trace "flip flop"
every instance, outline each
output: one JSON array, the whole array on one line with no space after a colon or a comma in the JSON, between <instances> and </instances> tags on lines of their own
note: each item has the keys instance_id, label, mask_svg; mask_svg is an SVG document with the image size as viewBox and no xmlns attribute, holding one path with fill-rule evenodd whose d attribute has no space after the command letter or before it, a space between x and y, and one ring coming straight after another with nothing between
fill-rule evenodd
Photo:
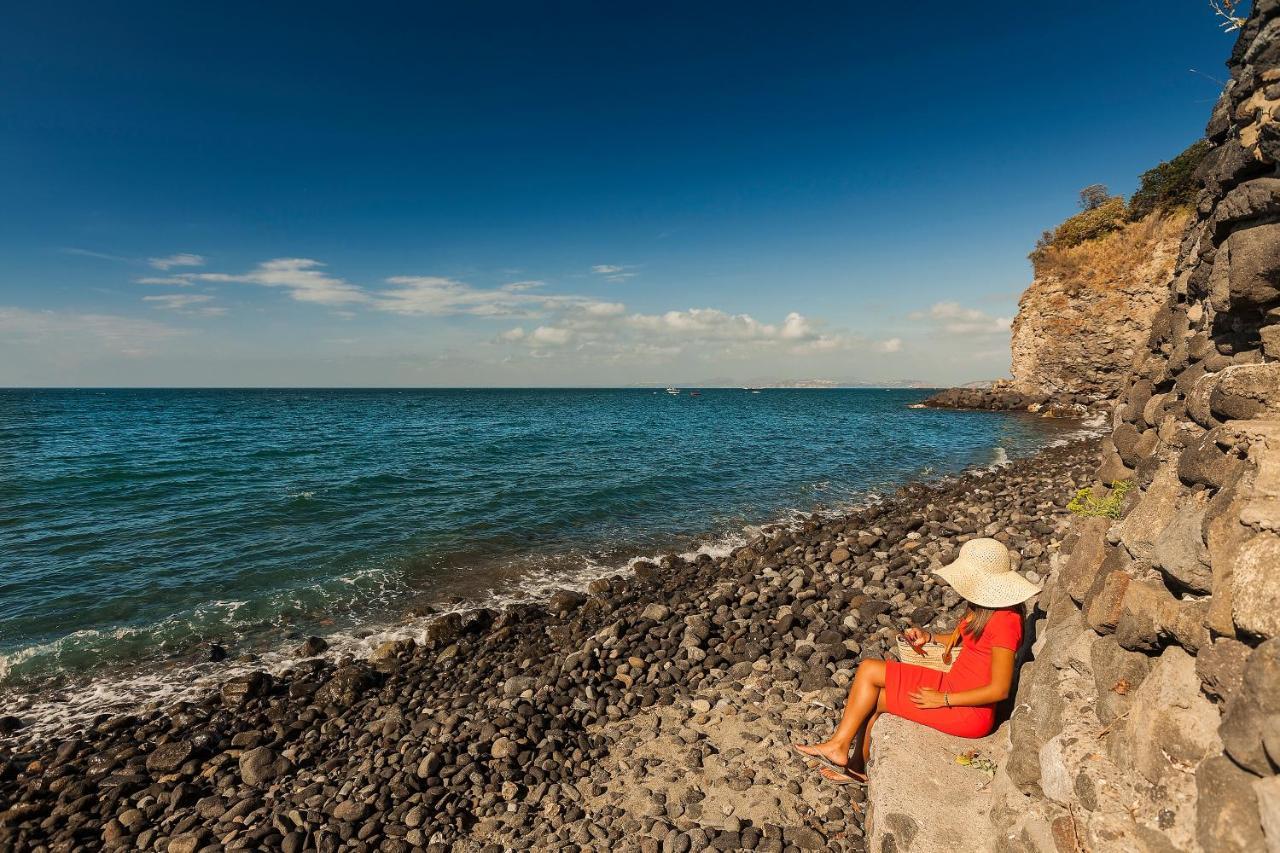
<instances>
[{"instance_id":1,"label":"flip flop","mask_svg":"<svg viewBox=\"0 0 1280 853\"><path fill-rule=\"evenodd\" d=\"M811 759L818 762L827 768L839 773L846 773L846 768L836 764L825 757L820 755L812 755L801 750L796 744L792 744L792 749L804 759Z\"/></svg>"},{"instance_id":2,"label":"flip flop","mask_svg":"<svg viewBox=\"0 0 1280 853\"><path fill-rule=\"evenodd\" d=\"M823 768L819 774L823 779L837 786L850 785L866 786L868 781L864 778L859 778L850 771L845 770L841 771L831 770L828 768Z\"/></svg>"}]
</instances>

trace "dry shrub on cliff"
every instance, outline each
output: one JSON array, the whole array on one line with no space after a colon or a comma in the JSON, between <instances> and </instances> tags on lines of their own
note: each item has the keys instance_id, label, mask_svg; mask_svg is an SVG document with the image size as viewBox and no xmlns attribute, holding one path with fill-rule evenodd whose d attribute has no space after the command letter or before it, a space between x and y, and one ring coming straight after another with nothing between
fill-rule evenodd
<instances>
[{"instance_id":1,"label":"dry shrub on cliff","mask_svg":"<svg viewBox=\"0 0 1280 853\"><path fill-rule=\"evenodd\" d=\"M1053 240L1042 244L1030 255L1036 278L1055 277L1070 284L1070 292L1113 287L1134 279L1134 271L1151 261L1155 245L1161 241L1175 240L1185 227L1189 213L1185 210L1153 213L1135 223L1126 221L1123 199L1116 198L1090 213L1108 209L1106 230L1099 236L1079 241ZM1081 214L1067 221L1064 226L1086 214Z\"/></svg>"},{"instance_id":2,"label":"dry shrub on cliff","mask_svg":"<svg viewBox=\"0 0 1280 853\"><path fill-rule=\"evenodd\" d=\"M1081 195L1083 211L1069 218L1051 231L1046 231L1031 254L1034 263L1039 255L1050 249L1064 249L1076 246L1120 229L1125 222L1125 203L1122 197L1114 196L1101 200L1087 201L1085 195L1091 188L1086 188Z\"/></svg>"}]
</instances>

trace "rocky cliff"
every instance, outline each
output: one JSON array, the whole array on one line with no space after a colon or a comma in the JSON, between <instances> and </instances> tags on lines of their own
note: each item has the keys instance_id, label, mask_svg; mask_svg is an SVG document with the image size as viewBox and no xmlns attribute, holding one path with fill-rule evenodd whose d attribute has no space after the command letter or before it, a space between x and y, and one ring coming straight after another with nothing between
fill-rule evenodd
<instances>
[{"instance_id":1,"label":"rocky cliff","mask_svg":"<svg viewBox=\"0 0 1280 853\"><path fill-rule=\"evenodd\" d=\"M1211 149L1201 169L1202 190L1159 307L1122 387L1094 489L1097 498L1119 480L1134 484L1112 515L1077 519L1041 598L1034 659L1024 667L1009 731L1009 756L993 781L991 818L997 850L1280 851L1280 567L1280 181L1276 167L1280 135L1280 1L1257 2L1230 59L1231 78L1207 125ZM1015 349L1026 376L1048 375ZM1032 333L1024 321L1014 341ZM1168 262L1154 257L1152 274ZM1093 312L1071 306L1077 317Z\"/></svg>"},{"instance_id":2,"label":"rocky cliff","mask_svg":"<svg viewBox=\"0 0 1280 853\"><path fill-rule=\"evenodd\" d=\"M1011 389L1029 395L1046 395L1053 400L1085 403L1115 398L1139 348L1145 343L1153 316L1165 298L1167 282L1173 270L1187 218L1186 212L1159 212L1093 240L1034 254L1035 278L1022 296L1012 330Z\"/></svg>"}]
</instances>

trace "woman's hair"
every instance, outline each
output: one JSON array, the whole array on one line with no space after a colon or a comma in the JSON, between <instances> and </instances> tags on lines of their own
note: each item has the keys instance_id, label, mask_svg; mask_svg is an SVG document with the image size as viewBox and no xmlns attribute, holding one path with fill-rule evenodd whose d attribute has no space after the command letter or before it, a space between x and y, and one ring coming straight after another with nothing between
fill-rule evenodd
<instances>
[{"instance_id":1,"label":"woman's hair","mask_svg":"<svg viewBox=\"0 0 1280 853\"><path fill-rule=\"evenodd\" d=\"M969 632L975 642L980 639L985 628L993 615L1000 610L1010 610L1018 613L1020 617L1024 616L1023 604L1019 604L1006 608L989 608L970 603L969 610L969 616L966 620Z\"/></svg>"}]
</instances>

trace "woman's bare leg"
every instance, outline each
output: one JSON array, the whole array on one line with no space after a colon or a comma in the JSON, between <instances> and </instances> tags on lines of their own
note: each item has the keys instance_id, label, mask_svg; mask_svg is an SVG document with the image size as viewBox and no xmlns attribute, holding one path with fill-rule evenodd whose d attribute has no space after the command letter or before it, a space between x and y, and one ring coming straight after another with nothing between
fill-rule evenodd
<instances>
[{"instance_id":1,"label":"woman's bare leg","mask_svg":"<svg viewBox=\"0 0 1280 853\"><path fill-rule=\"evenodd\" d=\"M841 719L835 731L827 741L812 745L796 744L796 748L805 754L823 758L840 767L846 767L849 762L849 752L853 741L882 700L886 669L885 662L881 660L866 660L860 664L850 687Z\"/></svg>"},{"instance_id":2,"label":"woman's bare leg","mask_svg":"<svg viewBox=\"0 0 1280 853\"><path fill-rule=\"evenodd\" d=\"M860 732L860 740L856 758L849 763L848 768L853 771L864 773L869 759L872 729L877 720L887 708L886 697L883 687L879 692L875 709Z\"/></svg>"}]
</instances>

